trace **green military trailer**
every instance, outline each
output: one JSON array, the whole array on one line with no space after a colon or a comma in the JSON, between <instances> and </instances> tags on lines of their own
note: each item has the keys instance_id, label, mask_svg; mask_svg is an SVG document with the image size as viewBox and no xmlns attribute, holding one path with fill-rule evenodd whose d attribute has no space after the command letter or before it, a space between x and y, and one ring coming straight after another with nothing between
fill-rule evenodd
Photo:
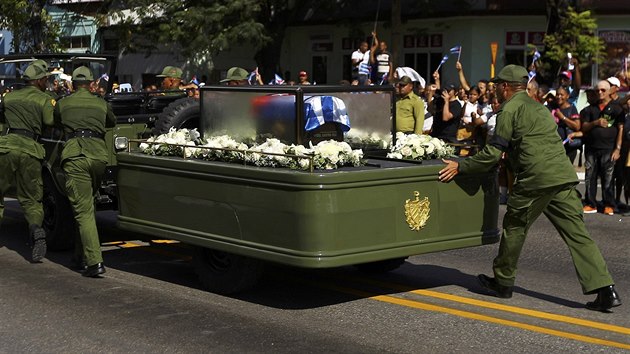
<instances>
[{"instance_id":1,"label":"green military trailer","mask_svg":"<svg viewBox=\"0 0 630 354\"><path fill-rule=\"evenodd\" d=\"M497 173L462 176L447 184L438 182L438 172L444 165L438 160L410 161L386 157L385 147L394 143L395 111L392 87L223 87L205 87L201 92L201 130L204 137L227 133L231 135L254 140L270 136L292 144L308 145L327 139L345 140L355 147L363 147L365 163L361 166L307 170L257 166L246 162L207 161L191 158L184 152L182 156L154 156L132 149L117 154L118 170L119 227L132 231L176 240L196 246L195 264L202 283L212 292L229 293L245 289L255 283L265 262L308 268L324 268L354 265L368 271L388 271L398 267L411 255L489 244L499 241ZM321 112L332 112L324 101L346 111L345 120L323 119Z\"/></svg>"}]
</instances>

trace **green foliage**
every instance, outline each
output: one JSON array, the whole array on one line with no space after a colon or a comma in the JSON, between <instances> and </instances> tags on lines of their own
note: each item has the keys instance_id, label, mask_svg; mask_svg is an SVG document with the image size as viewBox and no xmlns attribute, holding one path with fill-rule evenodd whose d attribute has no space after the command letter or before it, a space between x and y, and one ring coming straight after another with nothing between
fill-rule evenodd
<instances>
[{"instance_id":1,"label":"green foliage","mask_svg":"<svg viewBox=\"0 0 630 354\"><path fill-rule=\"evenodd\" d=\"M561 62L567 59L567 53L571 53L584 66L596 63L602 63L606 57L605 44L603 40L594 34L597 27L597 22L592 18L590 10L578 13L573 8L569 7L564 15L560 19L559 32L552 34L547 34L544 39L544 43L547 49L545 53L545 57L557 62Z\"/></svg>"},{"instance_id":2,"label":"green foliage","mask_svg":"<svg viewBox=\"0 0 630 354\"><path fill-rule=\"evenodd\" d=\"M211 1L207 0L131 0L125 2L126 7L132 10L135 16L129 16L129 12L118 11L112 14L122 21L119 27L124 49L133 52L141 51L150 52L157 48L157 44L168 45L175 44L183 57L191 59L192 64L206 65L208 69L212 69L212 59L215 55L236 45L250 45L254 53L273 40L265 26L275 20L274 16L287 7L286 1L226 0ZM272 12L267 11L263 5L275 5Z\"/></svg>"},{"instance_id":3,"label":"green foliage","mask_svg":"<svg viewBox=\"0 0 630 354\"><path fill-rule=\"evenodd\" d=\"M2 0L0 3L0 27L5 28L11 31L13 35L13 39L11 45L14 53L53 52L57 52L61 50L58 40L60 29L58 24L53 22L51 17L44 8L49 2L45 0Z\"/></svg>"}]
</instances>

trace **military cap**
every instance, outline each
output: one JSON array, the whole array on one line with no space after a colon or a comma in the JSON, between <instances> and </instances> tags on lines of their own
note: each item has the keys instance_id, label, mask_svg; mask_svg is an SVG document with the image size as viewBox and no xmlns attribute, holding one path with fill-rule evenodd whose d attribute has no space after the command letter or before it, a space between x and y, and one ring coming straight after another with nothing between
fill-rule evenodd
<instances>
[{"instance_id":1,"label":"military cap","mask_svg":"<svg viewBox=\"0 0 630 354\"><path fill-rule=\"evenodd\" d=\"M249 74L245 69L238 67L233 67L228 70L226 78L220 81L221 82L234 81L246 80L247 79Z\"/></svg>"},{"instance_id":2,"label":"military cap","mask_svg":"<svg viewBox=\"0 0 630 354\"><path fill-rule=\"evenodd\" d=\"M49 65L45 60L41 59L37 59L30 64L35 65L36 65L42 68L46 71L49 71Z\"/></svg>"},{"instance_id":3,"label":"military cap","mask_svg":"<svg viewBox=\"0 0 630 354\"><path fill-rule=\"evenodd\" d=\"M528 82L528 71L522 66L515 65L511 64L504 67L495 78L490 81L497 83L500 82L526 83Z\"/></svg>"},{"instance_id":4,"label":"military cap","mask_svg":"<svg viewBox=\"0 0 630 354\"><path fill-rule=\"evenodd\" d=\"M80 66L73 71L72 76L72 80L75 81L93 81L94 79L92 72L88 67L84 66Z\"/></svg>"},{"instance_id":5,"label":"military cap","mask_svg":"<svg viewBox=\"0 0 630 354\"><path fill-rule=\"evenodd\" d=\"M411 78L408 76L402 76L397 83L398 84L405 84L403 85L411 84L413 82Z\"/></svg>"},{"instance_id":6,"label":"military cap","mask_svg":"<svg viewBox=\"0 0 630 354\"><path fill-rule=\"evenodd\" d=\"M168 77L181 79L183 75L183 71L180 68L172 66L166 66L160 75L156 75L156 77Z\"/></svg>"},{"instance_id":7,"label":"military cap","mask_svg":"<svg viewBox=\"0 0 630 354\"><path fill-rule=\"evenodd\" d=\"M41 67L41 65L42 64L38 65L31 63L25 70L22 76L23 79L28 81L37 80L38 80L49 75L49 74L45 69Z\"/></svg>"}]
</instances>

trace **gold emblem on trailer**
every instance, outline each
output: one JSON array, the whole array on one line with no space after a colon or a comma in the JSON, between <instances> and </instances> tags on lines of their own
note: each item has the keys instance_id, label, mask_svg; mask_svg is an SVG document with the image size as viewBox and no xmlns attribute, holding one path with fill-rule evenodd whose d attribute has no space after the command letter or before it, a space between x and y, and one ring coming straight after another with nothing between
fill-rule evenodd
<instances>
[{"instance_id":1,"label":"gold emblem on trailer","mask_svg":"<svg viewBox=\"0 0 630 354\"><path fill-rule=\"evenodd\" d=\"M430 216L429 214L430 210L430 203L427 196L422 200L419 199L420 194L418 191L414 191L415 200L406 199L404 208L405 210L406 221L411 229L411 230L418 231L425 226Z\"/></svg>"}]
</instances>

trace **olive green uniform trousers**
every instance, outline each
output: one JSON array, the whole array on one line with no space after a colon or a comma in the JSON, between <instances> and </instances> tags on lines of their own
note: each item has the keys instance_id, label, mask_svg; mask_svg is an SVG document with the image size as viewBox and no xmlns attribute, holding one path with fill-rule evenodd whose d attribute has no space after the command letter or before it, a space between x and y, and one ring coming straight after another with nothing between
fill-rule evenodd
<instances>
[{"instance_id":1,"label":"olive green uniform trousers","mask_svg":"<svg viewBox=\"0 0 630 354\"><path fill-rule=\"evenodd\" d=\"M95 211L94 196L100 184L105 171L106 164L101 161L83 157L68 160L64 163L63 168L66 175L66 188L69 200L72 206L79 231L83 257L88 266L103 262L96 222L95 217Z\"/></svg>"},{"instance_id":2,"label":"olive green uniform trousers","mask_svg":"<svg viewBox=\"0 0 630 354\"><path fill-rule=\"evenodd\" d=\"M557 230L570 251L574 265L583 293L588 294L600 288L614 283L599 249L590 236L583 221L582 204L576 191L574 182L563 185L545 188L535 191L513 191L509 199L506 213L503 222L503 231L498 254L494 261L493 266L495 277L499 284L513 287L517 270L517 264L528 230L541 213L544 213Z\"/></svg>"},{"instance_id":3,"label":"olive green uniform trousers","mask_svg":"<svg viewBox=\"0 0 630 354\"><path fill-rule=\"evenodd\" d=\"M0 224L3 218L4 208L4 196L11 186L16 186L17 198L24 211L25 217L29 225L34 225L41 226L43 221L44 216L42 202L43 195L42 166L40 160L28 154L18 151L11 151L6 153L0 152Z\"/></svg>"}]
</instances>

